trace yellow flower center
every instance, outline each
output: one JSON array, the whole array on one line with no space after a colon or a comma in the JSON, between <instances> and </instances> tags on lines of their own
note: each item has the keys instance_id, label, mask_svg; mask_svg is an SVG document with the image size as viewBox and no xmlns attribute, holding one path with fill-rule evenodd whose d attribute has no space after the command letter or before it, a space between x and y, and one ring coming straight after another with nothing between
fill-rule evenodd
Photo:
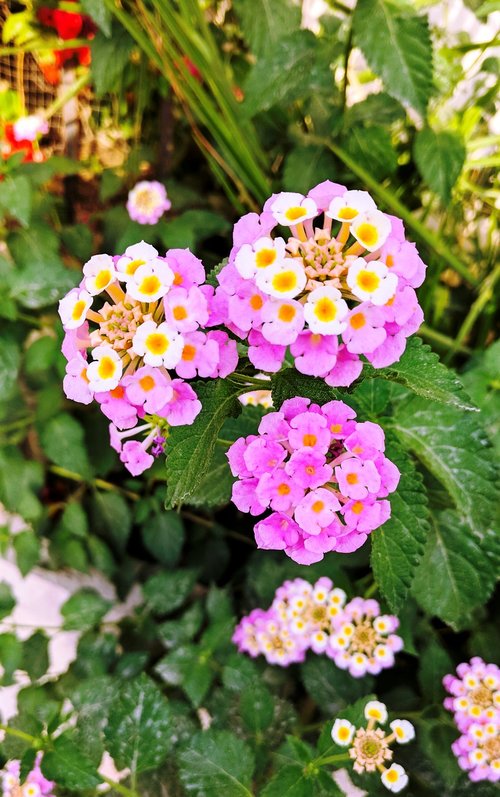
<instances>
[{"instance_id":1,"label":"yellow flower center","mask_svg":"<svg viewBox=\"0 0 500 797\"><path fill-rule=\"evenodd\" d=\"M272 285L275 290L284 293L294 289L297 284L297 278L296 274L292 271L285 271L277 274L273 277L272 281Z\"/></svg>"},{"instance_id":2,"label":"yellow flower center","mask_svg":"<svg viewBox=\"0 0 500 797\"><path fill-rule=\"evenodd\" d=\"M371 247L375 246L377 242L379 237L377 229L374 225L366 222L359 225L357 229L357 237L359 241L367 247Z\"/></svg>"},{"instance_id":3,"label":"yellow flower center","mask_svg":"<svg viewBox=\"0 0 500 797\"><path fill-rule=\"evenodd\" d=\"M257 268L264 268L269 266L276 260L277 254L274 249L262 249L256 253L256 264Z\"/></svg>"},{"instance_id":4,"label":"yellow flower center","mask_svg":"<svg viewBox=\"0 0 500 797\"><path fill-rule=\"evenodd\" d=\"M303 446L306 447L312 447L316 444L317 440L317 437L313 434L305 434L303 437ZM307 467L306 470L307 472Z\"/></svg>"},{"instance_id":5,"label":"yellow flower center","mask_svg":"<svg viewBox=\"0 0 500 797\"><path fill-rule=\"evenodd\" d=\"M350 324L353 329L359 329L365 326L366 322L365 315L361 312L359 312L350 317Z\"/></svg>"},{"instance_id":6,"label":"yellow flower center","mask_svg":"<svg viewBox=\"0 0 500 797\"><path fill-rule=\"evenodd\" d=\"M290 305L282 305L278 312L278 316L279 320L289 324L294 318L296 314L296 311L294 307Z\"/></svg>"},{"instance_id":7,"label":"yellow flower center","mask_svg":"<svg viewBox=\"0 0 500 797\"><path fill-rule=\"evenodd\" d=\"M324 509L325 505L323 501L319 500L313 503L311 507L312 511L316 513L319 513Z\"/></svg>"},{"instance_id":8,"label":"yellow flower center","mask_svg":"<svg viewBox=\"0 0 500 797\"><path fill-rule=\"evenodd\" d=\"M106 269L107 270L100 271L95 278L95 282L96 288L101 289L108 285L111 280L111 275L110 271Z\"/></svg>"},{"instance_id":9,"label":"yellow flower center","mask_svg":"<svg viewBox=\"0 0 500 797\"><path fill-rule=\"evenodd\" d=\"M357 283L359 287L363 290L367 292L371 292L375 291L378 287L380 283L380 278L375 274L367 270L363 270L358 273L357 279Z\"/></svg>"},{"instance_id":10,"label":"yellow flower center","mask_svg":"<svg viewBox=\"0 0 500 797\"><path fill-rule=\"evenodd\" d=\"M354 208L348 207L344 207L339 210L338 215L340 219L345 220L351 220L358 215L358 211Z\"/></svg>"},{"instance_id":11,"label":"yellow flower center","mask_svg":"<svg viewBox=\"0 0 500 797\"><path fill-rule=\"evenodd\" d=\"M80 318L85 309L86 303L82 300L78 300L75 304L72 313L72 319L76 321Z\"/></svg>"},{"instance_id":12,"label":"yellow flower center","mask_svg":"<svg viewBox=\"0 0 500 797\"><path fill-rule=\"evenodd\" d=\"M136 259L129 262L126 266L126 273L129 275L133 275L135 272L140 266L145 264L145 261L144 261L140 259Z\"/></svg>"},{"instance_id":13,"label":"yellow flower center","mask_svg":"<svg viewBox=\"0 0 500 797\"><path fill-rule=\"evenodd\" d=\"M146 375L139 380L139 384L143 391L148 392L155 387L155 381L151 375Z\"/></svg>"},{"instance_id":14,"label":"yellow flower center","mask_svg":"<svg viewBox=\"0 0 500 797\"><path fill-rule=\"evenodd\" d=\"M291 489L289 485L285 483L282 483L278 486L277 491L279 495L288 495L291 491Z\"/></svg>"},{"instance_id":15,"label":"yellow flower center","mask_svg":"<svg viewBox=\"0 0 500 797\"><path fill-rule=\"evenodd\" d=\"M263 305L263 301L262 297L257 294L256 294L251 297L250 302L250 306L255 310L260 310Z\"/></svg>"},{"instance_id":16,"label":"yellow flower center","mask_svg":"<svg viewBox=\"0 0 500 797\"><path fill-rule=\"evenodd\" d=\"M145 341L145 345L148 350L153 354L158 355L163 355L167 350L169 346L169 341L165 335L160 333L152 333L147 336Z\"/></svg>"},{"instance_id":17,"label":"yellow flower center","mask_svg":"<svg viewBox=\"0 0 500 797\"><path fill-rule=\"evenodd\" d=\"M298 206L294 206L287 209L285 213L285 217L290 221L296 221L306 215L306 210L302 207Z\"/></svg>"},{"instance_id":18,"label":"yellow flower center","mask_svg":"<svg viewBox=\"0 0 500 797\"><path fill-rule=\"evenodd\" d=\"M155 294L161 287L161 283L159 279L156 275L151 275L144 278L141 283L139 287L139 291L143 294L147 296L151 296Z\"/></svg>"},{"instance_id":19,"label":"yellow flower center","mask_svg":"<svg viewBox=\"0 0 500 797\"><path fill-rule=\"evenodd\" d=\"M337 313L337 309L335 303L327 297L323 297L315 304L314 313L319 320L326 323L333 321L336 317Z\"/></svg>"},{"instance_id":20,"label":"yellow flower center","mask_svg":"<svg viewBox=\"0 0 500 797\"><path fill-rule=\"evenodd\" d=\"M104 356L100 359L97 371L100 378L105 380L112 378L116 371L116 364L112 358L108 356Z\"/></svg>"},{"instance_id":21,"label":"yellow flower center","mask_svg":"<svg viewBox=\"0 0 500 797\"><path fill-rule=\"evenodd\" d=\"M194 358L196 354L196 349L193 345L189 344L186 344L183 349L182 358L185 361L192 361Z\"/></svg>"},{"instance_id":22,"label":"yellow flower center","mask_svg":"<svg viewBox=\"0 0 500 797\"><path fill-rule=\"evenodd\" d=\"M177 306L173 308L173 313L174 319L178 321L186 319L188 314L185 307L181 305L182 306Z\"/></svg>"}]
</instances>

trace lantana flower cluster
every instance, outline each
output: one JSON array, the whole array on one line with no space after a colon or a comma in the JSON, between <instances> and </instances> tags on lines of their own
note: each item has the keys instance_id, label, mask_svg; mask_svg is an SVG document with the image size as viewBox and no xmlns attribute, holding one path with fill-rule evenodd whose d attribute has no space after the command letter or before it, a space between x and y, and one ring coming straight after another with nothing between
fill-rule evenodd
<instances>
[{"instance_id":1,"label":"lantana flower cluster","mask_svg":"<svg viewBox=\"0 0 500 797\"><path fill-rule=\"evenodd\" d=\"M387 724L388 718L387 706L379 701L368 701L364 709L364 716L367 721L366 728L358 728L346 719L336 719L332 728L331 735L334 743L342 747L348 747L348 753L353 762L353 768L358 774L379 772L381 776L381 782L390 792L399 793L408 783L408 777L404 769L401 765L393 763L387 766L387 762L392 761L393 753L390 745L394 743L404 744L414 740L415 734L413 725L407 720L395 719L388 724L391 730L389 734L379 726Z\"/></svg>"},{"instance_id":2,"label":"lantana flower cluster","mask_svg":"<svg viewBox=\"0 0 500 797\"><path fill-rule=\"evenodd\" d=\"M95 399L110 422L111 443L130 472L136 476L152 465L155 456L162 453L169 426L190 425L202 409L194 389L185 381L197 377L210 378L225 377L235 369L238 359L236 344L225 332L216 330L202 331L210 316L213 288L204 284L205 274L202 262L186 249L171 249L162 258L153 246L142 242L127 248L124 255L113 257L107 254L95 255L84 265L82 282L59 302L59 311L66 334L61 348L68 362L63 387L68 398L87 405ZM139 434L146 436L141 442L131 439Z\"/></svg>"},{"instance_id":3,"label":"lantana flower cluster","mask_svg":"<svg viewBox=\"0 0 500 797\"><path fill-rule=\"evenodd\" d=\"M368 192L347 190L343 185L326 181L311 189L307 196L293 192L275 194L265 204L262 214L249 213L235 225L232 251L228 263L219 274L216 295L218 319L249 344L249 358L256 368L269 372L279 371L289 347L297 371L322 378L331 386L349 386L362 372L361 354L376 368L384 367L398 360L404 351L407 337L419 328L424 317L415 293L425 276L425 267L414 245L406 240L402 222L395 217L382 213ZM279 224L284 235L274 234Z\"/></svg>"},{"instance_id":4,"label":"lantana flower cluster","mask_svg":"<svg viewBox=\"0 0 500 797\"><path fill-rule=\"evenodd\" d=\"M473 657L470 662L458 664L456 676L449 674L444 677L443 684L452 697L445 697L444 706L454 714L454 721L462 735L453 743L452 748L460 767L467 772L471 781L484 781L496 782L500 780L500 668L492 663L486 663L479 657Z\"/></svg>"},{"instance_id":5,"label":"lantana flower cluster","mask_svg":"<svg viewBox=\"0 0 500 797\"><path fill-rule=\"evenodd\" d=\"M22 783L20 778L21 766L20 760L12 760L7 763L3 770L0 771L0 783L2 790L2 797L56 797L53 793L55 784L44 777L40 768L41 754L38 754L33 767Z\"/></svg>"},{"instance_id":6,"label":"lantana flower cluster","mask_svg":"<svg viewBox=\"0 0 500 797\"><path fill-rule=\"evenodd\" d=\"M157 223L165 211L169 210L172 202L168 199L166 190L164 185L157 181L148 181L144 180L137 183L129 193L126 207L131 219L141 224L146 224L153 225Z\"/></svg>"},{"instance_id":7,"label":"lantana flower cluster","mask_svg":"<svg viewBox=\"0 0 500 797\"><path fill-rule=\"evenodd\" d=\"M396 616L382 614L377 600L356 597L346 604L346 593L335 586L329 577L322 577L313 585L301 578L286 581L277 590L269 610L256 609L241 620L234 633L233 640L239 650L253 657L263 655L269 663L283 666L304 661L307 651L311 650L317 654L324 654L333 659L338 667L347 671L354 677L361 677L368 673L375 675L394 665L394 654L403 648L402 639L394 633L400 624Z\"/></svg>"},{"instance_id":8,"label":"lantana flower cluster","mask_svg":"<svg viewBox=\"0 0 500 797\"><path fill-rule=\"evenodd\" d=\"M322 406L312 404L308 398L299 397L284 401L279 412L266 413L258 428L259 434L240 438L229 448L227 454L232 473L239 478L233 486L232 500L241 511L259 515L269 508L274 511L256 524L254 530L257 547L264 549L284 550L289 557L302 564L310 564L321 560L326 552L335 551L345 553L354 551L365 542L369 533L383 524L391 516L390 502L385 498L396 489L400 475L396 466L384 456L385 436L380 426L371 422L355 422L356 412L342 401L332 401Z\"/></svg>"}]
</instances>

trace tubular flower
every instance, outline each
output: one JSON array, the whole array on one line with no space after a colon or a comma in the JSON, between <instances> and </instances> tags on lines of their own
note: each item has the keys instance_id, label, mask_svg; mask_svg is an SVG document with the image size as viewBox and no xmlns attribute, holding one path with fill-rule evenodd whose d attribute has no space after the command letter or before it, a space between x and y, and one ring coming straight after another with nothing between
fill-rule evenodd
<instances>
[{"instance_id":1,"label":"tubular flower","mask_svg":"<svg viewBox=\"0 0 500 797\"><path fill-rule=\"evenodd\" d=\"M334 633L330 635L326 654L333 659L339 668L348 670L353 677L361 677L368 673L377 675L384 669L394 666L394 654L403 648L403 640L393 632L400 626L396 616L382 614L378 601L356 597L346 605L342 615L338 617L334 624Z\"/></svg>"},{"instance_id":2,"label":"tubular flower","mask_svg":"<svg viewBox=\"0 0 500 797\"><path fill-rule=\"evenodd\" d=\"M386 764L392 761L393 753L390 747L393 742L401 744L408 743L415 737L414 727L407 720L395 720L389 724L393 733L388 733L376 725L386 725L388 717L386 706L378 701L370 701L365 705L364 714L367 724L365 728L357 728L346 719L336 719L332 728L331 735L334 743L341 747L347 747L355 771L359 773L379 771L381 778L381 782L389 791L396 793L402 790L408 783L408 778L403 767L397 764Z\"/></svg>"},{"instance_id":3,"label":"tubular flower","mask_svg":"<svg viewBox=\"0 0 500 797\"><path fill-rule=\"evenodd\" d=\"M205 272L202 263L187 250L172 249L162 258L150 244L141 243L129 247L122 256L96 255L85 264L81 285L71 291L59 302L59 313L66 332L62 348L67 364L63 387L68 398L86 404L95 399L110 422L110 439L121 460L133 475L138 475L153 464L154 458L163 452L169 426L190 425L202 408L194 390L183 380L197 376L209 378L225 377L235 369L238 359L236 344L222 331L202 331L211 312L214 290L205 284Z\"/></svg>"},{"instance_id":4,"label":"tubular flower","mask_svg":"<svg viewBox=\"0 0 500 797\"><path fill-rule=\"evenodd\" d=\"M372 197L365 191L349 191L342 185L326 181L311 190L307 196L287 192L271 196L261 214L250 213L242 218L234 228L234 245L227 264L219 274L216 298L219 314L216 318L249 343L248 356L257 369L272 372L279 370L289 347L297 369L302 373L321 377L331 386L348 386L358 377L362 369L361 353L376 368L384 367L398 360L404 351L407 337L418 329L424 318L414 290L424 281L425 267L414 245L405 240L403 222L378 210ZM284 235L271 235L280 224Z\"/></svg>"},{"instance_id":5,"label":"tubular flower","mask_svg":"<svg viewBox=\"0 0 500 797\"><path fill-rule=\"evenodd\" d=\"M163 184L157 181L139 181L129 193L126 207L131 219L141 224L156 224L164 213L171 208L171 202L167 197L167 193Z\"/></svg>"},{"instance_id":6,"label":"tubular flower","mask_svg":"<svg viewBox=\"0 0 500 797\"><path fill-rule=\"evenodd\" d=\"M277 663L286 666L295 661L303 661L308 650L312 650L316 654L327 654L333 637L337 634L338 627L351 619L352 613L346 613L352 603L363 599L356 598L345 608L346 594L342 589L334 587L333 583L328 577L321 577L314 585L301 578L285 581L276 591L273 602L267 611L259 609L242 619L233 636L233 640L240 650L254 657L261 654L271 663ZM268 648L268 637L263 637L261 632L267 622L271 620L278 636L287 640L291 654L286 656L280 654L278 660L273 652L275 648ZM397 626L397 618L390 616L383 616L388 625ZM369 670L379 673L381 668ZM359 676L360 672L351 672L352 675ZM402 643L394 648L401 649Z\"/></svg>"},{"instance_id":7,"label":"tubular flower","mask_svg":"<svg viewBox=\"0 0 500 797\"><path fill-rule=\"evenodd\" d=\"M452 750L457 758L460 768L467 771L471 781L486 781L496 782L500 780L500 668L492 663L486 663L479 657L473 657L470 662L458 664L456 676L449 674L444 677L443 684L452 697L445 697L444 706L454 713L454 719L458 729L462 735L452 744Z\"/></svg>"},{"instance_id":8,"label":"tubular flower","mask_svg":"<svg viewBox=\"0 0 500 797\"><path fill-rule=\"evenodd\" d=\"M0 770L0 785L2 789L1 793L2 797L54 797L53 791L55 786L53 782L46 779L41 772L40 765L42 754L38 753L33 768L28 774L23 782L21 782L20 774L21 770L21 762L17 760L8 761L3 770Z\"/></svg>"},{"instance_id":9,"label":"tubular flower","mask_svg":"<svg viewBox=\"0 0 500 797\"><path fill-rule=\"evenodd\" d=\"M341 401L332 401L320 407L306 398L298 397L284 402L280 411L266 414L259 425L259 434L238 439L227 452L232 474L239 478L233 487L232 501L242 511L260 516L268 507L274 511L256 524L254 530L257 547L265 549L284 550L289 557L302 564L310 564L321 560L326 552L333 551L344 553L354 551L365 542L369 533L383 524L390 516L390 504L385 497L396 489L400 474L395 465L384 456L384 433L378 425L370 422L356 423L354 410Z\"/></svg>"}]
</instances>

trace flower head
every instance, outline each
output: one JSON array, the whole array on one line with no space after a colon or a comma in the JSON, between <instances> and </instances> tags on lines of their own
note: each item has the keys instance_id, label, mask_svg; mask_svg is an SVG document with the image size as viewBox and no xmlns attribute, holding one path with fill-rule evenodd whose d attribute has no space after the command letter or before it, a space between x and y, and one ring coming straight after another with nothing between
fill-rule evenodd
<instances>
[{"instance_id":1,"label":"flower head","mask_svg":"<svg viewBox=\"0 0 500 797\"><path fill-rule=\"evenodd\" d=\"M166 210L170 210L171 203L167 196L166 188L158 181L139 181L129 193L127 203L127 210L131 219L141 224L156 224Z\"/></svg>"},{"instance_id":2,"label":"flower head","mask_svg":"<svg viewBox=\"0 0 500 797\"><path fill-rule=\"evenodd\" d=\"M25 779L21 780L21 762L17 760L8 761L3 770L0 771L0 784L2 788L2 797L54 797L53 791L55 786L55 783L46 779L42 773L40 766L42 755L40 752L36 757L35 761L31 770L27 775Z\"/></svg>"}]
</instances>

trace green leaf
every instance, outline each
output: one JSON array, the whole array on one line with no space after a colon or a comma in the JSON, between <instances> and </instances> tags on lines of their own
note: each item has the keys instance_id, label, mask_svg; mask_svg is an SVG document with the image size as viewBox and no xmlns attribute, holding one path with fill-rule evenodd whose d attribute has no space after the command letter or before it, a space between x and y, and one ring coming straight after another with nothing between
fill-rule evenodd
<instances>
[{"instance_id":1,"label":"green leaf","mask_svg":"<svg viewBox=\"0 0 500 797\"><path fill-rule=\"evenodd\" d=\"M177 648L162 659L155 667L155 671L165 683L176 686L180 686L185 692L196 708L200 706L206 695L217 673L212 666L209 655L198 646L186 645Z\"/></svg>"},{"instance_id":2,"label":"green leaf","mask_svg":"<svg viewBox=\"0 0 500 797\"><path fill-rule=\"evenodd\" d=\"M283 177L283 186L285 190L301 192L307 194L311 187L329 178L335 169L335 160L331 154L322 147L308 146L297 146L285 158Z\"/></svg>"},{"instance_id":3,"label":"green leaf","mask_svg":"<svg viewBox=\"0 0 500 797\"><path fill-rule=\"evenodd\" d=\"M36 520L42 512L42 507L35 493L40 490L44 482L42 465L38 462L24 460L20 451L13 448L2 448L0 452L0 500L8 511L18 513L27 521Z\"/></svg>"},{"instance_id":4,"label":"green leaf","mask_svg":"<svg viewBox=\"0 0 500 797\"><path fill-rule=\"evenodd\" d=\"M266 730L273 721L274 713L274 704L273 697L269 690L264 686L256 686L254 685L243 690L240 697L240 709L241 717L247 729L254 734L259 734Z\"/></svg>"},{"instance_id":5,"label":"green leaf","mask_svg":"<svg viewBox=\"0 0 500 797\"><path fill-rule=\"evenodd\" d=\"M498 551L497 535L492 531L497 509L497 472L494 464L492 451L477 413L463 413L455 407L430 402L418 397L401 400L396 406L393 425L403 445L414 453L435 477L448 491L460 515L482 546L485 555L494 559Z\"/></svg>"},{"instance_id":6,"label":"green leaf","mask_svg":"<svg viewBox=\"0 0 500 797\"><path fill-rule=\"evenodd\" d=\"M13 539L13 545L16 555L16 562L20 571L23 576L27 575L38 562L40 558L40 541L36 534L30 530L26 530L15 535Z\"/></svg>"},{"instance_id":7,"label":"green leaf","mask_svg":"<svg viewBox=\"0 0 500 797\"><path fill-rule=\"evenodd\" d=\"M5 213L18 220L24 227L28 227L31 216L32 197L30 184L27 178L23 176L12 177L7 175L2 182L0 194L0 208Z\"/></svg>"},{"instance_id":8,"label":"green leaf","mask_svg":"<svg viewBox=\"0 0 500 797\"><path fill-rule=\"evenodd\" d=\"M76 501L72 501L65 506L60 522L59 528L72 535L73 536L85 539L88 534L88 522L86 513L81 504Z\"/></svg>"},{"instance_id":9,"label":"green leaf","mask_svg":"<svg viewBox=\"0 0 500 797\"><path fill-rule=\"evenodd\" d=\"M64 245L72 255L82 262L89 260L92 255L94 246L92 233L89 227L83 224L74 224L76 225L67 226L61 230L61 238Z\"/></svg>"},{"instance_id":10,"label":"green leaf","mask_svg":"<svg viewBox=\"0 0 500 797\"><path fill-rule=\"evenodd\" d=\"M183 604L191 592L196 582L196 571L179 569L173 572L159 572L147 580L143 588L144 597L153 611L159 614L167 614L173 612Z\"/></svg>"},{"instance_id":11,"label":"green leaf","mask_svg":"<svg viewBox=\"0 0 500 797\"><path fill-rule=\"evenodd\" d=\"M432 88L432 48L428 23L425 18L409 13L407 6L401 7L386 0L359 0L354 11L353 20L354 38L356 45L360 47L370 66L383 80L386 91L401 102L409 104L424 117Z\"/></svg>"},{"instance_id":12,"label":"green leaf","mask_svg":"<svg viewBox=\"0 0 500 797\"><path fill-rule=\"evenodd\" d=\"M374 531L371 536L371 563L375 579L392 611L396 612L404 605L417 568L422 559L425 544L429 528L429 513L426 494L422 482L422 477L417 473L409 456L397 446L389 445L385 453L397 466L401 473L401 479L396 492L389 497L391 508L391 518L380 528Z\"/></svg>"},{"instance_id":13,"label":"green leaf","mask_svg":"<svg viewBox=\"0 0 500 797\"><path fill-rule=\"evenodd\" d=\"M32 680L36 680L45 675L49 667L48 646L49 639L43 632L39 631L31 635L24 643L23 648L23 668L28 674Z\"/></svg>"},{"instance_id":14,"label":"green leaf","mask_svg":"<svg viewBox=\"0 0 500 797\"><path fill-rule=\"evenodd\" d=\"M414 145L414 156L418 171L427 184L440 198L445 206L450 202L452 190L461 172L465 161L466 151L462 137L455 132L447 131L437 132L429 128L424 128L416 134Z\"/></svg>"},{"instance_id":15,"label":"green leaf","mask_svg":"<svg viewBox=\"0 0 500 797\"><path fill-rule=\"evenodd\" d=\"M301 16L301 11L298 3L288 0L246 0L234 0L233 5L239 20L245 39L253 53L257 56L265 56L268 50L272 49L278 44L282 37L290 34L300 26Z\"/></svg>"},{"instance_id":16,"label":"green leaf","mask_svg":"<svg viewBox=\"0 0 500 797\"><path fill-rule=\"evenodd\" d=\"M101 0L80 0L80 4L84 13L89 15L104 34L108 37L111 35L111 23L112 17L111 13L106 6Z\"/></svg>"},{"instance_id":17,"label":"green leaf","mask_svg":"<svg viewBox=\"0 0 500 797\"><path fill-rule=\"evenodd\" d=\"M57 738L52 749L44 753L41 766L44 775L49 779L56 781L59 787L63 788L80 790L93 789L99 785L102 781L91 761L83 754L81 750L66 734Z\"/></svg>"},{"instance_id":18,"label":"green leaf","mask_svg":"<svg viewBox=\"0 0 500 797\"><path fill-rule=\"evenodd\" d=\"M15 671L20 668L23 655L23 646L19 639L12 633L0 634L0 660L3 670L3 675L0 679L0 684L9 685L13 682L12 677Z\"/></svg>"},{"instance_id":19,"label":"green leaf","mask_svg":"<svg viewBox=\"0 0 500 797\"><path fill-rule=\"evenodd\" d=\"M209 730L205 732L200 732L193 737L189 745L179 756L181 782L188 793L200 797L252 797L250 787L254 766L254 758L251 750L245 743L230 732Z\"/></svg>"},{"instance_id":20,"label":"green leaf","mask_svg":"<svg viewBox=\"0 0 500 797\"><path fill-rule=\"evenodd\" d=\"M379 125L372 124L367 126L356 124L350 128L343 141L343 145L350 156L358 161L362 167L370 171L375 179L383 180L396 172L397 166L397 154L392 144L391 135L387 129Z\"/></svg>"},{"instance_id":21,"label":"green leaf","mask_svg":"<svg viewBox=\"0 0 500 797\"><path fill-rule=\"evenodd\" d=\"M3 336L0 342L0 400L4 401L10 397L16 387L21 358L18 344L13 340Z\"/></svg>"},{"instance_id":22,"label":"green leaf","mask_svg":"<svg viewBox=\"0 0 500 797\"><path fill-rule=\"evenodd\" d=\"M201 481L196 489L189 497L189 504L194 507L201 507L209 508L221 506L229 502L231 497L232 487L235 480L231 473L226 455L227 447L217 443L206 476Z\"/></svg>"},{"instance_id":23,"label":"green leaf","mask_svg":"<svg viewBox=\"0 0 500 797\"><path fill-rule=\"evenodd\" d=\"M423 694L428 701L432 703L442 703L445 696L445 692L442 683L443 677L448 673L452 673L454 669L454 665L450 657L442 645L438 642L436 638L431 637L427 645L420 651L418 680Z\"/></svg>"},{"instance_id":24,"label":"green leaf","mask_svg":"<svg viewBox=\"0 0 500 797\"><path fill-rule=\"evenodd\" d=\"M364 420L364 415L371 419L376 420L383 415L386 410L389 403L391 388L389 382L381 378L374 378L364 379L349 396L349 405L362 414Z\"/></svg>"},{"instance_id":25,"label":"green leaf","mask_svg":"<svg viewBox=\"0 0 500 797\"><path fill-rule=\"evenodd\" d=\"M316 39L310 31L298 30L288 36L279 38L275 46L267 48L265 55L259 59L247 78L244 87L245 99L241 110L251 117L258 113L269 109L278 104L286 105L309 93L309 78L315 62L315 49Z\"/></svg>"},{"instance_id":26,"label":"green leaf","mask_svg":"<svg viewBox=\"0 0 500 797\"><path fill-rule=\"evenodd\" d=\"M495 583L495 574L475 537L471 535L469 528L454 511L446 511L439 514L434 514L432 526L423 558L415 576L413 584L413 595L421 607L431 616L437 616L457 630L463 627L475 607L482 605L488 600Z\"/></svg>"},{"instance_id":27,"label":"green leaf","mask_svg":"<svg viewBox=\"0 0 500 797\"><path fill-rule=\"evenodd\" d=\"M72 595L63 605L61 609L61 613L64 618L64 630L88 630L99 624L102 618L112 605L110 601L106 600L94 590L90 588L83 588Z\"/></svg>"},{"instance_id":28,"label":"green leaf","mask_svg":"<svg viewBox=\"0 0 500 797\"><path fill-rule=\"evenodd\" d=\"M11 614L12 611L16 604L16 601L12 594L12 592L9 584L3 581L0 584L0 619L1 619Z\"/></svg>"},{"instance_id":29,"label":"green leaf","mask_svg":"<svg viewBox=\"0 0 500 797\"><path fill-rule=\"evenodd\" d=\"M125 499L117 493L111 492L96 492L93 498L92 509L93 530L98 532L109 541L110 541L120 554L124 552L132 527L132 519L129 507Z\"/></svg>"},{"instance_id":30,"label":"green leaf","mask_svg":"<svg viewBox=\"0 0 500 797\"><path fill-rule=\"evenodd\" d=\"M440 362L438 355L434 353L428 345L423 343L420 338L413 336L408 341L405 351L399 361L383 369L366 369L368 376L388 379L399 383L409 388L418 395L428 399L471 411L477 411L477 407L471 402L456 374Z\"/></svg>"},{"instance_id":31,"label":"green leaf","mask_svg":"<svg viewBox=\"0 0 500 797\"><path fill-rule=\"evenodd\" d=\"M346 122L348 126L357 122L372 123L375 119L378 125L389 125L396 121L404 121L406 116L404 108L393 97L383 92L368 95L366 99L351 106L346 111Z\"/></svg>"},{"instance_id":32,"label":"green leaf","mask_svg":"<svg viewBox=\"0 0 500 797\"><path fill-rule=\"evenodd\" d=\"M190 641L197 633L200 629L203 621L203 609L200 602L196 602L183 613L182 617L176 620L168 620L158 626L158 635L164 645L168 648L173 648Z\"/></svg>"},{"instance_id":33,"label":"green leaf","mask_svg":"<svg viewBox=\"0 0 500 797\"><path fill-rule=\"evenodd\" d=\"M182 519L178 513L171 511L155 512L145 521L141 531L144 544L148 551L154 555L159 562L170 568L175 567L179 560L185 537L184 525Z\"/></svg>"},{"instance_id":34,"label":"green leaf","mask_svg":"<svg viewBox=\"0 0 500 797\"><path fill-rule=\"evenodd\" d=\"M162 242L166 248L181 247L195 249L198 244L209 237L227 233L230 228L228 221L222 216L211 211L205 210L188 210L175 218L161 221L158 225L158 233Z\"/></svg>"},{"instance_id":35,"label":"green leaf","mask_svg":"<svg viewBox=\"0 0 500 797\"><path fill-rule=\"evenodd\" d=\"M78 421L67 413L61 413L43 424L40 431L40 439L43 450L47 457L58 466L81 475L85 478L91 478L91 468L85 447L84 434L83 428Z\"/></svg>"},{"instance_id":36,"label":"green leaf","mask_svg":"<svg viewBox=\"0 0 500 797\"><path fill-rule=\"evenodd\" d=\"M287 764L278 770L266 785L261 793L261 797L313 797L314 793L314 779L311 777L306 778L304 771L304 766L297 764Z\"/></svg>"},{"instance_id":37,"label":"green leaf","mask_svg":"<svg viewBox=\"0 0 500 797\"><path fill-rule=\"evenodd\" d=\"M359 679L354 679L345 671L340 670L330 658L315 656L309 658L300 666L302 680L307 691L315 701L322 712L328 714L334 714L348 703L353 702L372 689L373 679L370 675Z\"/></svg>"},{"instance_id":38,"label":"green leaf","mask_svg":"<svg viewBox=\"0 0 500 797\"><path fill-rule=\"evenodd\" d=\"M99 31L91 43L92 59L91 70L96 96L101 97L109 91L116 92L121 85L121 79L125 68L128 62L133 45L133 41L124 28L117 26L110 38Z\"/></svg>"},{"instance_id":39,"label":"green leaf","mask_svg":"<svg viewBox=\"0 0 500 797\"><path fill-rule=\"evenodd\" d=\"M334 389L329 387L323 379L306 376L291 368L287 368L272 376L271 383L273 405L277 410L285 400L293 398L297 396L304 396L319 404L323 404L335 399L339 399L339 393Z\"/></svg>"},{"instance_id":40,"label":"green leaf","mask_svg":"<svg viewBox=\"0 0 500 797\"><path fill-rule=\"evenodd\" d=\"M124 683L117 698L113 703L108 723L105 729L106 748L114 759L119 769L129 767L132 772L138 773L159 766L169 752L171 731L171 713L166 700L152 680L143 673L138 679Z\"/></svg>"},{"instance_id":41,"label":"green leaf","mask_svg":"<svg viewBox=\"0 0 500 797\"><path fill-rule=\"evenodd\" d=\"M197 488L208 471L219 431L227 417L238 415L242 408L237 397L241 389L226 381L218 380L206 384L196 383L195 388L203 408L192 425L171 428L167 443L167 505L171 507L186 501Z\"/></svg>"}]
</instances>

